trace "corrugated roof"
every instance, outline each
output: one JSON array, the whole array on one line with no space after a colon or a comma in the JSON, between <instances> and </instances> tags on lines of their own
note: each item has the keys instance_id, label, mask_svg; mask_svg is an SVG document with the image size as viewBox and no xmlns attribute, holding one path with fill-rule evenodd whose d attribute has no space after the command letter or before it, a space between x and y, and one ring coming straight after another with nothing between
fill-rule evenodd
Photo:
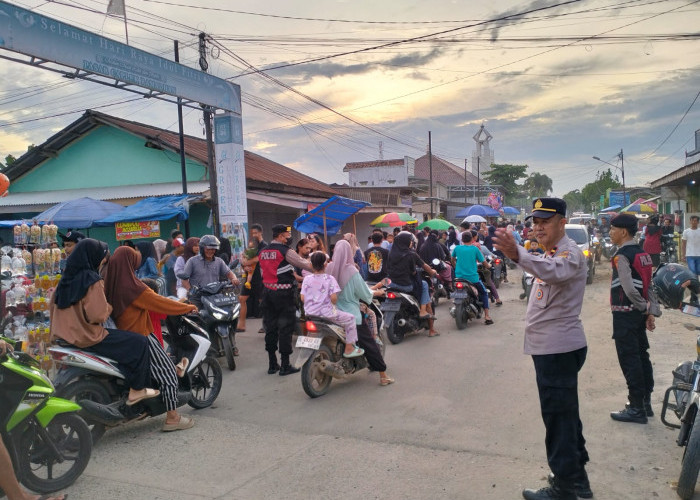
<instances>
[{"instance_id":1,"label":"corrugated roof","mask_svg":"<svg viewBox=\"0 0 700 500\"><path fill-rule=\"evenodd\" d=\"M352 169L368 168L372 167L387 166L391 166L404 165L405 160L403 159L397 159L379 160L363 162L351 162L346 164L343 171L346 172Z\"/></svg>"},{"instance_id":2,"label":"corrugated roof","mask_svg":"<svg viewBox=\"0 0 700 500\"><path fill-rule=\"evenodd\" d=\"M83 116L43 143L29 151L15 161L5 172L11 180L18 178L50 157L100 124L115 127L156 143L179 154L179 136L177 132L173 132L144 124L119 118L88 109ZM246 178L250 187L282 191L294 191L300 194L328 197L338 193L326 184L292 169L251 152L245 150ZM184 139L185 155L207 166L207 147L204 139L186 135Z\"/></svg>"},{"instance_id":3,"label":"corrugated roof","mask_svg":"<svg viewBox=\"0 0 700 500\"><path fill-rule=\"evenodd\" d=\"M460 167L438 157L432 154L432 176L434 182L438 182L446 186L463 186L465 183L465 172L464 168ZM414 177L422 179L430 179L429 155L427 154L415 160ZM479 184L477 177L467 170L466 183L469 185L475 185Z\"/></svg>"}]
</instances>

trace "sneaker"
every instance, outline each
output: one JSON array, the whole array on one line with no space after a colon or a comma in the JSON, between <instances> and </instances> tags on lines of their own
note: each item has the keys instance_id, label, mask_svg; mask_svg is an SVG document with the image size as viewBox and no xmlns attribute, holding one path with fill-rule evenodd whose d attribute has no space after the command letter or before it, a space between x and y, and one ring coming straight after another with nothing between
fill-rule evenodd
<instances>
[{"instance_id":1,"label":"sneaker","mask_svg":"<svg viewBox=\"0 0 700 500\"><path fill-rule=\"evenodd\" d=\"M650 400L644 399L644 409L647 417L653 417L654 415L653 409ZM628 401L625 406L626 409L630 407L630 405L629 401Z\"/></svg>"},{"instance_id":2,"label":"sneaker","mask_svg":"<svg viewBox=\"0 0 700 500\"><path fill-rule=\"evenodd\" d=\"M575 492L578 497L586 499L593 498L593 493L591 489L587 474L586 474L585 469L582 474L578 479L574 481L573 485ZM547 478L549 484L551 485L555 482L555 477L554 473L550 473Z\"/></svg>"}]
</instances>

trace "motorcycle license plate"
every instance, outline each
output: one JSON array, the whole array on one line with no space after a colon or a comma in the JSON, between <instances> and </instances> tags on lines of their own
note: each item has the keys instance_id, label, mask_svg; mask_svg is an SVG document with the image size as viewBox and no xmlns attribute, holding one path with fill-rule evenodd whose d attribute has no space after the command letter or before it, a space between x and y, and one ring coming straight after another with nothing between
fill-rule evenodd
<instances>
[{"instance_id":1,"label":"motorcycle license plate","mask_svg":"<svg viewBox=\"0 0 700 500\"><path fill-rule=\"evenodd\" d=\"M401 302L399 301L386 301L382 304L381 309L383 311L399 311L401 307Z\"/></svg>"},{"instance_id":2,"label":"motorcycle license plate","mask_svg":"<svg viewBox=\"0 0 700 500\"><path fill-rule=\"evenodd\" d=\"M307 348L315 350L319 348L323 338L317 337L298 336L296 344L296 347L303 348Z\"/></svg>"},{"instance_id":3,"label":"motorcycle license plate","mask_svg":"<svg viewBox=\"0 0 700 500\"><path fill-rule=\"evenodd\" d=\"M453 298L458 299L465 299L467 296L468 295L466 291L455 291L452 295Z\"/></svg>"}]
</instances>

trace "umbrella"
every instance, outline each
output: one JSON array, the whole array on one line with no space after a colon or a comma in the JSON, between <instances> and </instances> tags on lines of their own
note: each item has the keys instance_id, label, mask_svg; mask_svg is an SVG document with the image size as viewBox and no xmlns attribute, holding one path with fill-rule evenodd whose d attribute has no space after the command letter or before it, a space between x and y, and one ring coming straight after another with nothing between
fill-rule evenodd
<instances>
[{"instance_id":1,"label":"umbrella","mask_svg":"<svg viewBox=\"0 0 700 500\"><path fill-rule=\"evenodd\" d=\"M504 214L513 215L518 215L521 213L520 210L513 207L507 206L503 206L502 210Z\"/></svg>"},{"instance_id":2,"label":"umbrella","mask_svg":"<svg viewBox=\"0 0 700 500\"><path fill-rule=\"evenodd\" d=\"M484 205L472 205L474 206L467 207L456 214L456 217L463 217L471 215L479 215L485 217L497 217L501 214L492 208Z\"/></svg>"},{"instance_id":3,"label":"umbrella","mask_svg":"<svg viewBox=\"0 0 700 500\"><path fill-rule=\"evenodd\" d=\"M441 219L431 219L420 224L416 229L422 229L426 227L436 230L447 230L454 225L447 220Z\"/></svg>"},{"instance_id":4,"label":"umbrella","mask_svg":"<svg viewBox=\"0 0 700 500\"><path fill-rule=\"evenodd\" d=\"M84 197L78 199L62 202L37 215L34 219L40 222L52 222L59 227L72 229L89 228L98 220L109 216L124 209L123 206L115 203Z\"/></svg>"},{"instance_id":5,"label":"umbrella","mask_svg":"<svg viewBox=\"0 0 700 500\"><path fill-rule=\"evenodd\" d=\"M487 222L487 220L483 217L479 215L470 215L466 217L465 217L463 221L461 222L478 223Z\"/></svg>"},{"instance_id":6,"label":"umbrella","mask_svg":"<svg viewBox=\"0 0 700 500\"><path fill-rule=\"evenodd\" d=\"M648 204L644 203L633 203L622 209L622 212L645 213L649 214L650 213L654 213L657 211Z\"/></svg>"},{"instance_id":7,"label":"umbrella","mask_svg":"<svg viewBox=\"0 0 700 500\"><path fill-rule=\"evenodd\" d=\"M602 209L601 212L615 212L621 209L623 207L619 205L612 205L612 206Z\"/></svg>"},{"instance_id":8,"label":"umbrella","mask_svg":"<svg viewBox=\"0 0 700 500\"><path fill-rule=\"evenodd\" d=\"M374 219L370 224L371 226L380 227L395 227L410 224L416 224L418 221L411 215L407 213L398 212L388 212L390 213L383 214Z\"/></svg>"}]
</instances>

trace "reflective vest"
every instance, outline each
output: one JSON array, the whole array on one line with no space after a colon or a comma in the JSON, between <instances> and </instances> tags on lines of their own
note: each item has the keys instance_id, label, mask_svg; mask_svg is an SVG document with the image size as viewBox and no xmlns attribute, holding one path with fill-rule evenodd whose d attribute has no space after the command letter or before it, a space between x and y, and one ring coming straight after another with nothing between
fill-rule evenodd
<instances>
[{"instance_id":1,"label":"reflective vest","mask_svg":"<svg viewBox=\"0 0 700 500\"><path fill-rule=\"evenodd\" d=\"M620 247L611 260L612 266L612 275L610 299L611 307L613 311L631 311L635 310L630 300L625 293L620 283L617 265L617 259L620 254L626 257L630 264L633 285L644 299L648 299L648 291L651 281L653 264L650 255L642 249L638 244L633 245L625 245Z\"/></svg>"},{"instance_id":2,"label":"reflective vest","mask_svg":"<svg viewBox=\"0 0 700 500\"><path fill-rule=\"evenodd\" d=\"M294 270L292 266L286 260L286 254L289 249L286 245L274 241L258 253L258 257L262 275L263 284L269 288L274 288L278 285L295 285Z\"/></svg>"}]
</instances>

